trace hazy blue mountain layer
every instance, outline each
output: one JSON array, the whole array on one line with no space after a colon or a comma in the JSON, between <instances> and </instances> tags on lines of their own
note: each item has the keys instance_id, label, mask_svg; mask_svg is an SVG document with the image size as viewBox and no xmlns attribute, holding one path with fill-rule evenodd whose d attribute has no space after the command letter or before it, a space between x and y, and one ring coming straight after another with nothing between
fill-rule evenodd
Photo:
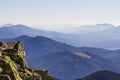
<instances>
[{"instance_id":1,"label":"hazy blue mountain layer","mask_svg":"<svg viewBox=\"0 0 120 80\"><path fill-rule=\"evenodd\" d=\"M28 26L23 25L19 24L19 25L2 26L0 29L0 39L13 38L24 35L30 36L34 37L32 36L44 36L60 42L66 43L72 45L80 47L85 47L83 46L90 47L104 48L109 49L118 49L120 47L119 42L120 44L120 27L115 26L110 24L105 24L89 25L77 27L71 27L63 29L63 31L69 31L69 32L66 33L62 33L53 31L47 31L36 29L31 28ZM74 32L71 33L70 32L70 30L73 30Z\"/></svg>"},{"instance_id":2,"label":"hazy blue mountain layer","mask_svg":"<svg viewBox=\"0 0 120 80\"><path fill-rule=\"evenodd\" d=\"M42 68L50 69L49 70L49 74L50 74L58 78L65 80L69 79L73 80L74 79L83 77L93 72L100 70L109 70L113 71L120 72L119 69L120 66L119 61L119 50L107 50L99 48L79 47L81 48L65 44L66 43L61 43L45 37L39 36L35 37L22 36L15 38L11 39L7 39L3 41L19 41L19 40L23 41L24 45L25 45L25 49L27 53L27 58L29 66L30 67L32 66L37 69Z\"/></svg>"}]
</instances>

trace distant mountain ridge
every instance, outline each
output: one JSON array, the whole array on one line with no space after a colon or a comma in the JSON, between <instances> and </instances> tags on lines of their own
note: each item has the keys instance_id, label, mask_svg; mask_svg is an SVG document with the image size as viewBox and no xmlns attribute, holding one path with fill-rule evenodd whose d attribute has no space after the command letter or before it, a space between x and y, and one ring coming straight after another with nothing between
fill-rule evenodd
<instances>
[{"instance_id":1,"label":"distant mountain ridge","mask_svg":"<svg viewBox=\"0 0 120 80\"><path fill-rule=\"evenodd\" d=\"M6 39L13 38L25 35L28 36L33 36L31 37L40 36L47 36L45 37L49 36L47 37L59 34L56 32L49 31L45 31L37 29L32 28L28 26L20 24L16 25L12 25L6 26L6 25L2 27L0 27L0 39Z\"/></svg>"},{"instance_id":2,"label":"distant mountain ridge","mask_svg":"<svg viewBox=\"0 0 120 80\"><path fill-rule=\"evenodd\" d=\"M99 71L91 74L81 79L76 79L79 80L120 80L120 74L118 73L113 72L104 70L103 71Z\"/></svg>"},{"instance_id":3,"label":"distant mountain ridge","mask_svg":"<svg viewBox=\"0 0 120 80\"><path fill-rule=\"evenodd\" d=\"M66 31L70 29L73 30L77 31L75 32L77 33L63 33L51 31L47 31L36 29L30 28L29 26L21 25L23 24L19 24L17 25L7 25L0 27L0 39L13 38L24 35L33 37L38 36L44 36L60 42L65 43L79 47L93 47L109 49L118 49L120 46L118 45L120 42L120 36L119 38L120 34L119 35L120 31L120 27L117 27L111 24L101 24L93 25L93 26L91 25L79 27L74 27L74 25L71 29L68 25L68 28L62 30Z\"/></svg>"}]
</instances>

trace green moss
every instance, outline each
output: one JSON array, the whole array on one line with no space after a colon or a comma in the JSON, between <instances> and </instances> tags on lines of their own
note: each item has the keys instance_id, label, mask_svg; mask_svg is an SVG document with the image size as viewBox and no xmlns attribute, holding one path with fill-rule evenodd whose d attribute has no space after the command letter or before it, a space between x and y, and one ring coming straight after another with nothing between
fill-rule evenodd
<instances>
[{"instance_id":1,"label":"green moss","mask_svg":"<svg viewBox=\"0 0 120 80\"><path fill-rule=\"evenodd\" d=\"M2 67L0 67L0 74L3 70Z\"/></svg>"},{"instance_id":2,"label":"green moss","mask_svg":"<svg viewBox=\"0 0 120 80\"><path fill-rule=\"evenodd\" d=\"M32 72L31 72L28 70L26 70L26 72L29 76L33 76Z\"/></svg>"},{"instance_id":3,"label":"green moss","mask_svg":"<svg viewBox=\"0 0 120 80\"><path fill-rule=\"evenodd\" d=\"M0 75L0 80L11 80L10 76L9 75L1 74Z\"/></svg>"},{"instance_id":4,"label":"green moss","mask_svg":"<svg viewBox=\"0 0 120 80\"><path fill-rule=\"evenodd\" d=\"M8 71L8 73L12 79L13 80L22 80L17 70L17 66L15 64L10 58L9 56L4 56L4 60L7 65L7 66L5 67L9 69L6 69L6 74Z\"/></svg>"},{"instance_id":5,"label":"green moss","mask_svg":"<svg viewBox=\"0 0 120 80\"><path fill-rule=\"evenodd\" d=\"M0 50L0 58L2 56L2 52Z\"/></svg>"},{"instance_id":6,"label":"green moss","mask_svg":"<svg viewBox=\"0 0 120 80\"><path fill-rule=\"evenodd\" d=\"M46 80L54 80L52 77L48 76L47 76Z\"/></svg>"}]
</instances>

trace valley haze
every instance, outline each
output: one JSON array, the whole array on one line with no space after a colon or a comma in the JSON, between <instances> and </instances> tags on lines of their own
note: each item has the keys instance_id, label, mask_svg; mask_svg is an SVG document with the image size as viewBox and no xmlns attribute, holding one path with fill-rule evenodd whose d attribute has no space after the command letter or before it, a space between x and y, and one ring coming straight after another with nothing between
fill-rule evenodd
<instances>
[{"instance_id":1,"label":"valley haze","mask_svg":"<svg viewBox=\"0 0 120 80\"><path fill-rule=\"evenodd\" d=\"M72 45L76 46L77 47L93 47L109 49L119 49L120 45L119 47L120 40L119 36L120 32L120 26L116 26L111 24L103 24L89 25L77 26L79 25L59 25L59 27L58 26L54 25L53 29L55 30L49 30L49 27L48 30L46 26L46 29L40 28L41 29L32 28L32 26L27 26L23 24L11 25L13 24L4 24L6 25L1 25L0 29L1 33L1 38L0 36L1 40L3 38L11 38L24 35L31 36L44 36L60 42L66 43ZM64 26L60 29L59 29L61 26ZM11 34L10 35L7 35L9 33ZM54 27L56 26L56 29ZM58 28L58 30L56 30L57 28ZM15 35L11 35L12 34L14 34ZM8 32L6 32L7 30Z\"/></svg>"}]
</instances>

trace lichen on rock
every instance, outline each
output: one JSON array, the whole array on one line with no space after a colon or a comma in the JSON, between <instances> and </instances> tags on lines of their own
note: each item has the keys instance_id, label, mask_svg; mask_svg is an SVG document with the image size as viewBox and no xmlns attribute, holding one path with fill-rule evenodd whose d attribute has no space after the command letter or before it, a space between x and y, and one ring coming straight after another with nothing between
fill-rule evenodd
<instances>
[{"instance_id":1,"label":"lichen on rock","mask_svg":"<svg viewBox=\"0 0 120 80\"><path fill-rule=\"evenodd\" d=\"M53 80L52 77L48 76L47 73L49 71L45 70L36 70L32 69L32 70L28 68L26 58L26 54L25 52L23 43L21 41L17 42L13 42L5 43L2 41L0 41L0 80Z\"/></svg>"}]
</instances>

